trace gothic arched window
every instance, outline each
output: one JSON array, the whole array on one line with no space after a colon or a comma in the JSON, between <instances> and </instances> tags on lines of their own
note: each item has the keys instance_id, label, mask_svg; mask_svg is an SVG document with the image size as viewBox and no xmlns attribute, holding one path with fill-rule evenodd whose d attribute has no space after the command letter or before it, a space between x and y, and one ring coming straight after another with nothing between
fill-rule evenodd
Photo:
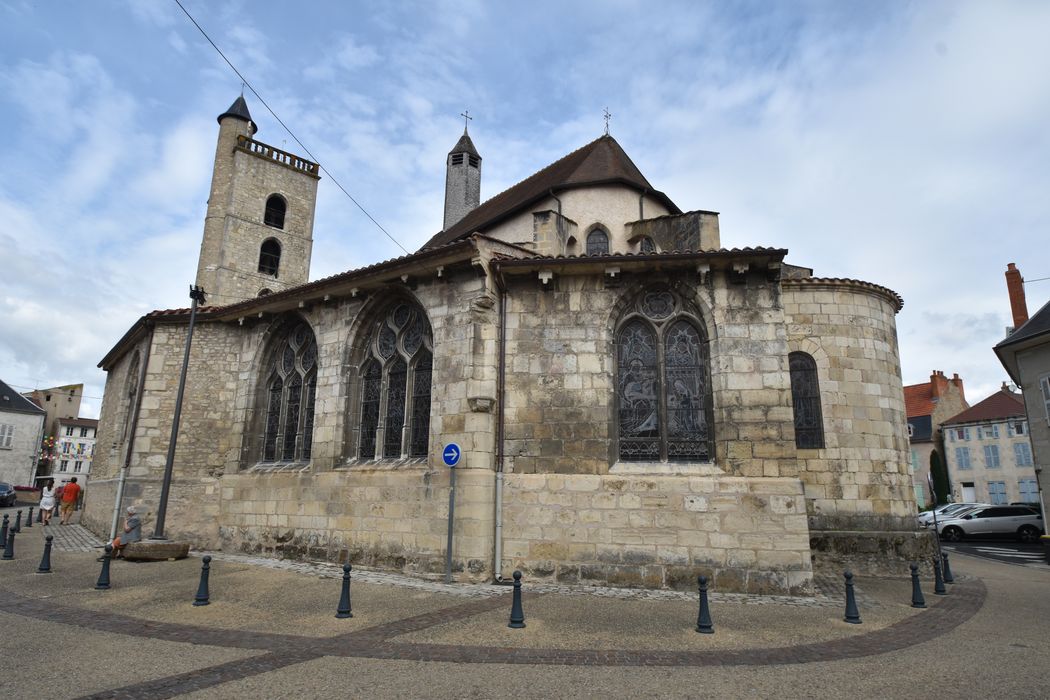
<instances>
[{"instance_id":1,"label":"gothic arched window","mask_svg":"<svg viewBox=\"0 0 1050 700\"><path fill-rule=\"evenodd\" d=\"M364 460L410 457L424 457L428 454L431 401L432 343L430 326L422 309L405 302L397 304L377 322L373 328L366 347L366 357L361 367L360 380L360 431L358 441L358 458Z\"/></svg>"},{"instance_id":2,"label":"gothic arched window","mask_svg":"<svg viewBox=\"0 0 1050 700\"><path fill-rule=\"evenodd\" d=\"M657 253L655 243L652 238L648 236L644 236L639 243L639 251L644 254Z\"/></svg>"},{"instance_id":3,"label":"gothic arched window","mask_svg":"<svg viewBox=\"0 0 1050 700\"><path fill-rule=\"evenodd\" d=\"M824 440L821 404L816 364L812 356L803 352L790 352L789 357L789 367L793 407L796 447L804 449L824 448Z\"/></svg>"},{"instance_id":4,"label":"gothic arched window","mask_svg":"<svg viewBox=\"0 0 1050 700\"><path fill-rule=\"evenodd\" d=\"M309 461L312 451L312 436L317 375L317 346L313 332L306 323L301 322L294 326L279 339L265 369L265 421L262 440L261 462Z\"/></svg>"},{"instance_id":5,"label":"gothic arched window","mask_svg":"<svg viewBox=\"0 0 1050 700\"><path fill-rule=\"evenodd\" d=\"M712 413L709 374L708 343L701 324L684 312L680 301L669 289L645 292L628 312L617 333L617 398L619 441L619 459L625 461L662 461L679 462L710 461L712 457Z\"/></svg>"},{"instance_id":6,"label":"gothic arched window","mask_svg":"<svg viewBox=\"0 0 1050 700\"><path fill-rule=\"evenodd\" d=\"M285 217L287 205L285 199L281 196L277 194L273 194L267 199L264 214L264 224L270 226L280 229L284 228Z\"/></svg>"},{"instance_id":7,"label":"gothic arched window","mask_svg":"<svg viewBox=\"0 0 1050 700\"><path fill-rule=\"evenodd\" d=\"M261 273L277 277L278 273L281 255L281 247L279 242L273 238L269 238L262 243L259 256L258 271Z\"/></svg>"},{"instance_id":8,"label":"gothic arched window","mask_svg":"<svg viewBox=\"0 0 1050 700\"><path fill-rule=\"evenodd\" d=\"M586 240L586 255L600 255L609 253L609 238L607 233L600 228L596 228L589 233Z\"/></svg>"}]
</instances>

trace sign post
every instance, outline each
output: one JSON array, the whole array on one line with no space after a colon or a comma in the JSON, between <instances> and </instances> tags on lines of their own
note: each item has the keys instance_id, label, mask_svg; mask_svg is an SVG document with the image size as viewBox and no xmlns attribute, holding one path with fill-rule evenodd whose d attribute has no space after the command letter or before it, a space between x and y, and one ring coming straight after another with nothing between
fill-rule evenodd
<instances>
[{"instance_id":1,"label":"sign post","mask_svg":"<svg viewBox=\"0 0 1050 700\"><path fill-rule=\"evenodd\" d=\"M455 443L450 443L443 448L442 457L444 464L450 468L450 482L447 539L445 575L445 583L451 583L453 536L456 470L455 468L459 461L462 453L459 445Z\"/></svg>"}]
</instances>

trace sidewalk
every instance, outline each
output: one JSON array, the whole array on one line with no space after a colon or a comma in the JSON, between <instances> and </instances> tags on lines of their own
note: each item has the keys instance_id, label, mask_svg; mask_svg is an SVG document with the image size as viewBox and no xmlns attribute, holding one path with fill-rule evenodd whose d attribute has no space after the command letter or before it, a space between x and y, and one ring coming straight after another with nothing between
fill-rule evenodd
<instances>
[{"instance_id":1,"label":"sidewalk","mask_svg":"<svg viewBox=\"0 0 1050 700\"><path fill-rule=\"evenodd\" d=\"M443 583L380 572L354 570L352 584L353 619L335 619L342 574L337 565L278 561L212 552L209 606L193 607L202 562L197 556L178 562L111 564L111 591L92 590L101 565L94 560L98 550L76 551L89 536L78 526L42 528L35 524L16 538L16 560L0 563L0 648L7 665L28 671L0 678L0 697L36 697L33 679L59 657L66 677L78 679L66 697L102 692L99 697L169 697L194 690L209 698L253 693L262 697L312 697L333 692L336 677L352 683L352 695L438 697L520 692L526 697L606 694L695 695L716 689L765 696L764 679L782 675L779 697L811 695L801 683L819 665L839 669L874 664L883 670L835 689L856 691L878 680L905 698L946 661L916 666L935 647L954 646L956 637L984 660L957 668L958 678L984 667L984 682L1010 669L1022 698L1038 687L1048 689L1045 590L1050 574L959 556L953 562L957 579L948 596L934 596L932 582L923 581L928 610L912 609L910 580L862 578L857 581L862 625L844 623L842 593L826 580L829 590L814 598L777 598L711 593L714 635L696 634L697 595L666 591L634 591L524 584L525 630L509 630L510 587ZM1000 661L988 635L1011 616L1018 619L1007 628L1021 646L1003 647ZM56 535L52 574L35 574L45 533ZM989 591L1010 602L1009 614L985 620ZM593 684L579 687L579 675L554 688L549 681L586 670ZM42 634L70 649L31 643ZM130 662L118 668L104 660L126 656ZM1027 598L1031 609L1018 615L1018 602ZM739 669L726 677L718 668L727 666ZM651 687L637 684L655 672ZM958 666L958 653L944 656ZM101 659L105 673L90 665ZM958 685L968 697L973 687Z\"/></svg>"}]
</instances>

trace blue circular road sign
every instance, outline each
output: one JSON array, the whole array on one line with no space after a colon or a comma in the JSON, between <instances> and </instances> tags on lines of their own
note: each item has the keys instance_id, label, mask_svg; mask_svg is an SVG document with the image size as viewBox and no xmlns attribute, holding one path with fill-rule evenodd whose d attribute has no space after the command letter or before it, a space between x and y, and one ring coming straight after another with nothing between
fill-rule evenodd
<instances>
[{"instance_id":1,"label":"blue circular road sign","mask_svg":"<svg viewBox=\"0 0 1050 700\"><path fill-rule=\"evenodd\" d=\"M455 443L450 443L444 447L442 454L444 464L449 467L455 467L459 461L461 454L461 449L459 445Z\"/></svg>"}]
</instances>

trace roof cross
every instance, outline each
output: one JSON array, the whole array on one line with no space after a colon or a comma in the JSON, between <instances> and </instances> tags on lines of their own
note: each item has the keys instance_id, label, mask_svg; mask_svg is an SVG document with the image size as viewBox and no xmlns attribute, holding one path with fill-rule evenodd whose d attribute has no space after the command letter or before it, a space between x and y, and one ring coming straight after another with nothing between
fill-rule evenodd
<instances>
[{"instance_id":1,"label":"roof cross","mask_svg":"<svg viewBox=\"0 0 1050 700\"><path fill-rule=\"evenodd\" d=\"M609 111L607 107L605 107L604 110L605 131L604 130L605 135L609 135L609 122L613 115Z\"/></svg>"},{"instance_id":2,"label":"roof cross","mask_svg":"<svg viewBox=\"0 0 1050 700\"><path fill-rule=\"evenodd\" d=\"M469 110L465 110L460 116L464 117L464 130L466 134L468 124L468 120L472 120L474 118L469 116Z\"/></svg>"}]
</instances>

